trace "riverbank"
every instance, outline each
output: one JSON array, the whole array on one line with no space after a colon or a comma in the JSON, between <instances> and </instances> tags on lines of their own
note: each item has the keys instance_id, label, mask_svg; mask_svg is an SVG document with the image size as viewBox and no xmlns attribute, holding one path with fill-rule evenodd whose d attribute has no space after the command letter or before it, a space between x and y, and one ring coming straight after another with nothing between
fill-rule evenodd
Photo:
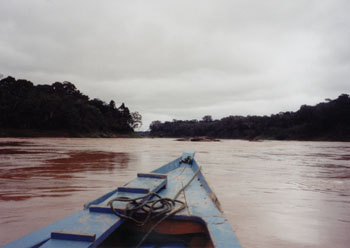
<instances>
[{"instance_id":1,"label":"riverbank","mask_svg":"<svg viewBox=\"0 0 350 248\"><path fill-rule=\"evenodd\" d=\"M140 138L141 136L136 133L118 133L102 132L98 132L82 133L63 130L48 130L26 129L6 129L2 128L0 131L0 137L11 137L18 138L22 137L27 138L33 138L46 137L55 138L59 137L76 138Z\"/></svg>"},{"instance_id":2,"label":"riverbank","mask_svg":"<svg viewBox=\"0 0 350 248\"><path fill-rule=\"evenodd\" d=\"M183 138L179 138L175 140L177 141L183 141L200 142L218 142L221 140L213 138L204 136L205 137L197 137Z\"/></svg>"}]
</instances>

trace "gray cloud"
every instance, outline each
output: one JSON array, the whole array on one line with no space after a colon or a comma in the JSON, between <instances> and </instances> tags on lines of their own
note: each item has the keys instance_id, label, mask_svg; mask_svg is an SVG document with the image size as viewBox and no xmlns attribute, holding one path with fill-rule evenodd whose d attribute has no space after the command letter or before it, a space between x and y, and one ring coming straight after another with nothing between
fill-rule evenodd
<instances>
[{"instance_id":1,"label":"gray cloud","mask_svg":"<svg viewBox=\"0 0 350 248\"><path fill-rule=\"evenodd\" d=\"M39 83L69 80L90 97L98 97L106 101L114 99L119 103L124 102L134 111L139 111L143 116L146 129L152 120L190 119L200 118L207 113L219 118L229 115L267 114L296 109L302 104L314 104L328 97L333 98L341 93L349 92L350 54L348 47L350 32L349 1L302 1L245 1L72 1L59 0L43 1L6 0L1 2L0 15L0 73L26 79Z\"/></svg>"}]
</instances>

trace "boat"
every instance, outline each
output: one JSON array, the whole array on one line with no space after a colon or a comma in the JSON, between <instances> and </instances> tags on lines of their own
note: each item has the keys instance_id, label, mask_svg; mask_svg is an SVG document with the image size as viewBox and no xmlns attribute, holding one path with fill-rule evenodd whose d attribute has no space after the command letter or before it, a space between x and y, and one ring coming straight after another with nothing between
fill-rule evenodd
<instances>
[{"instance_id":1,"label":"boat","mask_svg":"<svg viewBox=\"0 0 350 248\"><path fill-rule=\"evenodd\" d=\"M194 150L187 150L183 155L171 162L149 173L138 173L136 178L128 183L84 205L83 209L61 220L27 235L4 246L4 248L35 247L45 248L72 247L86 248L91 247L218 247L241 248L241 246L228 220L221 211L219 202L213 191L211 190L194 158Z\"/></svg>"}]
</instances>

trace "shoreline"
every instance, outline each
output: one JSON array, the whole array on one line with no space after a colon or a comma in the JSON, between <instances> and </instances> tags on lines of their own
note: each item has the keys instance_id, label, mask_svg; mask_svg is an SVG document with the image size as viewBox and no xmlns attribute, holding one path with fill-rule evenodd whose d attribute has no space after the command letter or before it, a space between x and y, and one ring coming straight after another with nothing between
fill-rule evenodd
<instances>
[{"instance_id":1,"label":"shoreline","mask_svg":"<svg viewBox=\"0 0 350 248\"><path fill-rule=\"evenodd\" d=\"M12 129L6 128L8 129L0 129L0 138L141 138L141 136L136 133L116 133L102 132L80 133L75 132L71 131L59 130L47 130L25 129Z\"/></svg>"},{"instance_id":2,"label":"shoreline","mask_svg":"<svg viewBox=\"0 0 350 248\"><path fill-rule=\"evenodd\" d=\"M174 139L181 142L218 142L221 140L243 140L251 142L274 141L306 141L315 142L350 142L350 140L344 139L338 139L330 137L320 137L312 139L276 139L272 137L267 137L245 138L222 138L205 136L195 137L160 137L149 135L142 135L136 132L132 133L114 133L102 132L80 133L70 131L60 130L47 130L25 129L14 129L6 128L4 129L0 129L0 138L151 138L149 139L158 138L167 138Z\"/></svg>"}]
</instances>

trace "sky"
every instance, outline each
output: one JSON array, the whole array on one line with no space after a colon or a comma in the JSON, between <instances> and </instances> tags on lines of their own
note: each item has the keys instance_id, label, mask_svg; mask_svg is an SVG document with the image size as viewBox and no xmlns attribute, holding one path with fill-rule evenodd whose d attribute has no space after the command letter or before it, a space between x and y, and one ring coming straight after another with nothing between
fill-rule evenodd
<instances>
[{"instance_id":1,"label":"sky","mask_svg":"<svg viewBox=\"0 0 350 248\"><path fill-rule=\"evenodd\" d=\"M83 0L0 0L0 74L29 80L36 84L51 84L55 82L71 81L82 92L92 98L98 98L107 102L114 100L118 106L123 102L132 112L137 111L143 116L142 130L147 130L154 119L162 121L199 119L208 114L217 120L230 115L268 115L286 111L297 111L302 104L314 105L328 98L333 99L343 93L350 94L350 0L295 0L291 1L271 0L197 0L155 1Z\"/></svg>"}]
</instances>

